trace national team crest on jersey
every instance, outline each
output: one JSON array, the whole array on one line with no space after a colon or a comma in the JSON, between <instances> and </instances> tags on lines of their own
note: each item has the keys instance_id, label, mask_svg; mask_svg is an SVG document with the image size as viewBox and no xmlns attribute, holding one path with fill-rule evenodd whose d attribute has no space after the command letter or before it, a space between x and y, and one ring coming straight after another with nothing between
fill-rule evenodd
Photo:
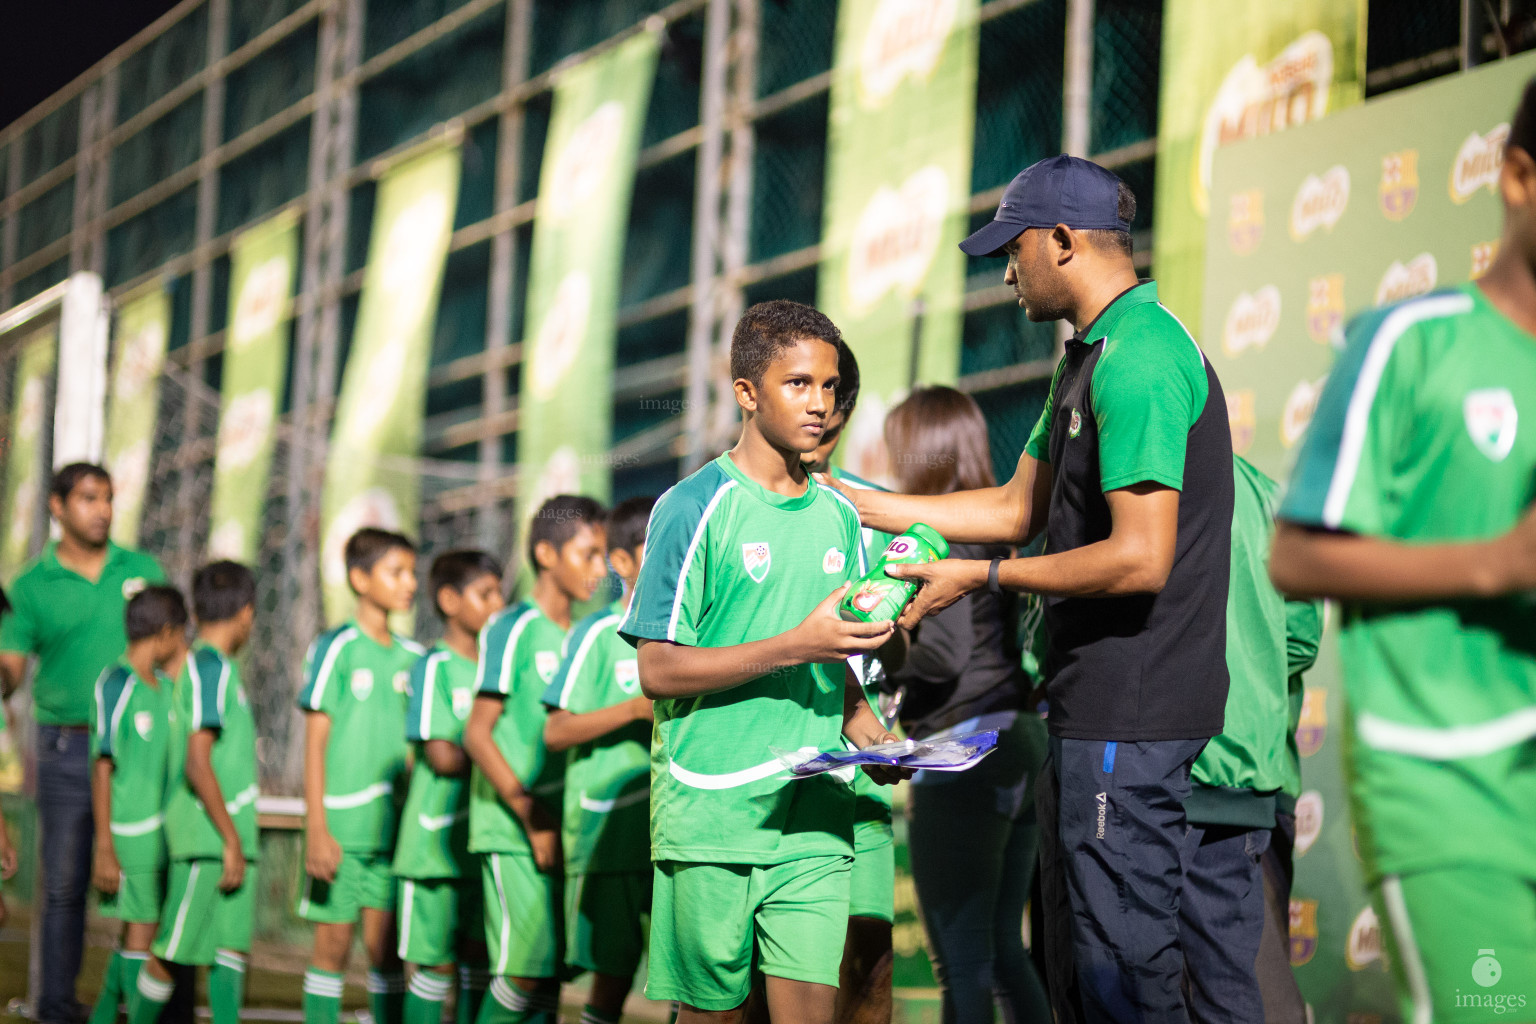
<instances>
[{"instance_id":1,"label":"national team crest on jersey","mask_svg":"<svg viewBox=\"0 0 1536 1024\"><path fill-rule=\"evenodd\" d=\"M350 689L355 699L365 702L371 694L374 684L373 672L368 669L357 669L352 672L349 682Z\"/></svg>"},{"instance_id":2,"label":"national team crest on jersey","mask_svg":"<svg viewBox=\"0 0 1536 1024\"><path fill-rule=\"evenodd\" d=\"M537 651L535 655L535 670L546 684L552 680L559 666L559 653L552 651Z\"/></svg>"},{"instance_id":3,"label":"national team crest on jersey","mask_svg":"<svg viewBox=\"0 0 1536 1024\"><path fill-rule=\"evenodd\" d=\"M828 549L824 556L822 566L824 573L831 574L843 573L846 563L846 558L843 552L835 547Z\"/></svg>"},{"instance_id":4,"label":"national team crest on jersey","mask_svg":"<svg viewBox=\"0 0 1536 1024\"><path fill-rule=\"evenodd\" d=\"M409 671L401 671L394 674L392 681L393 690L398 694L407 694L409 687Z\"/></svg>"},{"instance_id":5,"label":"national team crest on jersey","mask_svg":"<svg viewBox=\"0 0 1536 1024\"><path fill-rule=\"evenodd\" d=\"M771 552L768 542L744 543L742 547L744 566L749 576L754 582L761 583L767 577L771 564Z\"/></svg>"},{"instance_id":6,"label":"national team crest on jersey","mask_svg":"<svg viewBox=\"0 0 1536 1024\"><path fill-rule=\"evenodd\" d=\"M1069 438L1078 438L1082 425L1081 415L1078 409L1072 408L1069 424Z\"/></svg>"},{"instance_id":7,"label":"national team crest on jersey","mask_svg":"<svg viewBox=\"0 0 1536 1024\"><path fill-rule=\"evenodd\" d=\"M1471 391L1464 398L1464 417L1471 439L1480 452L1494 462L1501 462L1509 455L1515 441L1518 423L1518 411L1511 392L1506 388L1488 388Z\"/></svg>"},{"instance_id":8,"label":"national team crest on jersey","mask_svg":"<svg viewBox=\"0 0 1536 1024\"><path fill-rule=\"evenodd\" d=\"M452 690L451 701L453 713L461 721L467 719L474 697L473 691L469 687Z\"/></svg>"},{"instance_id":9,"label":"national team crest on jersey","mask_svg":"<svg viewBox=\"0 0 1536 1024\"><path fill-rule=\"evenodd\" d=\"M1293 967L1304 965L1312 959L1316 951L1318 940L1317 915L1317 901L1313 899L1302 899L1292 898L1289 903L1290 961Z\"/></svg>"},{"instance_id":10,"label":"national team crest on jersey","mask_svg":"<svg viewBox=\"0 0 1536 1024\"><path fill-rule=\"evenodd\" d=\"M1299 720L1296 732L1297 745L1300 756L1308 757L1317 753L1323 745L1327 726L1327 713L1326 708L1327 692L1326 688L1310 688L1305 691Z\"/></svg>"},{"instance_id":11,"label":"national team crest on jersey","mask_svg":"<svg viewBox=\"0 0 1536 1024\"><path fill-rule=\"evenodd\" d=\"M639 683L638 664L636 659L625 659L616 662L614 666L614 676L616 684L623 692L633 695L639 692Z\"/></svg>"},{"instance_id":12,"label":"national team crest on jersey","mask_svg":"<svg viewBox=\"0 0 1536 1024\"><path fill-rule=\"evenodd\" d=\"M1381 210L1386 218L1393 221L1400 221L1406 218L1414 208L1419 190L1419 179L1417 171L1417 151L1412 148L1384 155L1382 162L1382 175L1379 186L1379 199Z\"/></svg>"},{"instance_id":13,"label":"national team crest on jersey","mask_svg":"<svg viewBox=\"0 0 1536 1024\"><path fill-rule=\"evenodd\" d=\"M134 714L134 728L143 740L148 741L153 730L154 718L152 712L146 711L139 711Z\"/></svg>"}]
</instances>

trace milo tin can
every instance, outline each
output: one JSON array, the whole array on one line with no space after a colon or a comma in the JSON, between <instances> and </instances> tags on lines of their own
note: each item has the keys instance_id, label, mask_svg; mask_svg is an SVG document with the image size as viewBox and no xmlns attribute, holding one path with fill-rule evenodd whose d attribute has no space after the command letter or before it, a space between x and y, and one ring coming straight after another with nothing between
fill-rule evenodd
<instances>
[{"instance_id":1,"label":"milo tin can","mask_svg":"<svg viewBox=\"0 0 1536 1024\"><path fill-rule=\"evenodd\" d=\"M885 575L887 565L928 563L948 558L948 543L937 531L922 523L916 523L905 532L893 538L869 573L850 588L839 604L839 616L846 621L883 621L897 619L918 588L916 581L897 579Z\"/></svg>"}]
</instances>

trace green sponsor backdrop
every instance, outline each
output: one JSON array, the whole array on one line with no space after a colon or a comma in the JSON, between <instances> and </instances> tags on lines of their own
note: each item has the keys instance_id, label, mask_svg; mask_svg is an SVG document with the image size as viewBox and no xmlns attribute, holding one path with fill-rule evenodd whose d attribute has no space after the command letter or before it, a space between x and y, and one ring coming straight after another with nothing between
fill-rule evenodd
<instances>
[{"instance_id":1,"label":"green sponsor backdrop","mask_svg":"<svg viewBox=\"0 0 1536 1024\"><path fill-rule=\"evenodd\" d=\"M860 362L862 397L838 454L839 463L875 482L888 479L882 431L885 414L915 382L952 382L958 372L966 259L956 246L966 233L975 109L978 37L975 0L844 0L839 9L830 104L828 153L818 305L840 328Z\"/></svg>"},{"instance_id":2,"label":"green sponsor backdrop","mask_svg":"<svg viewBox=\"0 0 1536 1024\"><path fill-rule=\"evenodd\" d=\"M519 409L520 524L524 525L543 499L562 493L583 493L605 501L610 493L611 405L601 392L594 403L594 382L608 382L613 372L620 271L640 137L655 76L660 36L645 30L624 43L561 74L556 84L542 167L531 252ZM522 550L520 530L514 551Z\"/></svg>"},{"instance_id":3,"label":"green sponsor backdrop","mask_svg":"<svg viewBox=\"0 0 1536 1024\"><path fill-rule=\"evenodd\" d=\"M1157 161L1154 269L1162 301L1202 339L1201 288L1204 275L1206 216L1224 217L1225 208L1209 199L1210 169L1214 153L1221 143L1283 131L1359 102L1364 97L1366 0L1170 0L1165 9Z\"/></svg>"},{"instance_id":4,"label":"green sponsor backdrop","mask_svg":"<svg viewBox=\"0 0 1536 1024\"><path fill-rule=\"evenodd\" d=\"M1369 102L1286 134L1225 147L1215 159L1204 305L1205 346L1225 385L1235 449L1275 478L1285 481L1336 351L1345 319L1371 306L1476 277L1495 252L1501 214L1495 186L1507 125L1525 81L1536 71L1536 57L1526 56ZM1376 916L1369 907L1352 830L1341 758L1345 705L1331 610L1319 665L1307 676L1307 698L1297 738L1303 757L1303 798L1298 811L1297 875L1291 914L1293 960L1303 992L1321 1024L1348 1021L1353 1014L1395 1015Z\"/></svg>"},{"instance_id":5,"label":"green sponsor backdrop","mask_svg":"<svg viewBox=\"0 0 1536 1024\"><path fill-rule=\"evenodd\" d=\"M457 141L437 146L391 167L380 181L357 322L339 394L322 495L322 589L326 621L337 624L351 613L355 599L348 586L342 554L347 537L367 524L416 533L420 504L419 477L409 460L419 455L430 343L458 193L461 156Z\"/></svg>"},{"instance_id":6,"label":"green sponsor backdrop","mask_svg":"<svg viewBox=\"0 0 1536 1024\"><path fill-rule=\"evenodd\" d=\"M211 500L209 556L252 563L259 548L260 530L270 474L276 420L283 397L288 357L288 326L298 250L297 212L285 212L239 235L232 248L229 316L224 354L220 421Z\"/></svg>"},{"instance_id":7,"label":"green sponsor backdrop","mask_svg":"<svg viewBox=\"0 0 1536 1024\"><path fill-rule=\"evenodd\" d=\"M24 340L17 355L13 398L7 436L4 524L4 533L0 543L0 580L9 583L29 557L38 523L42 493L45 489L42 438L50 417L48 397L50 379L56 362L57 326L49 326Z\"/></svg>"},{"instance_id":8,"label":"green sponsor backdrop","mask_svg":"<svg viewBox=\"0 0 1536 1024\"><path fill-rule=\"evenodd\" d=\"M124 304L116 321L115 359L105 433L105 465L113 477L114 514L111 532L113 540L125 546L136 546L150 471L158 409L160 378L164 363L170 323L170 302L162 283Z\"/></svg>"}]
</instances>

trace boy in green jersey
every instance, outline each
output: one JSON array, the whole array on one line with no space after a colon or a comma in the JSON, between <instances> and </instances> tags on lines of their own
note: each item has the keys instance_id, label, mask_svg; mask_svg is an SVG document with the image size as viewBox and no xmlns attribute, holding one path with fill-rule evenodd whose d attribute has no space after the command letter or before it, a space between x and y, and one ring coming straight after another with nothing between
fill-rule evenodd
<instances>
[{"instance_id":1,"label":"boy in green jersey","mask_svg":"<svg viewBox=\"0 0 1536 1024\"><path fill-rule=\"evenodd\" d=\"M1536 84L1531 82L1512 121L1499 180L1505 219L1497 256L1481 280L1367 313L1356 320L1322 395L1281 508L1270 572L1285 593L1338 599L1350 730L1348 765L1360 847L1387 943L1404 1019L1441 1022L1528 1021L1536 1017L1536 812L1536 549L1536 285Z\"/></svg>"},{"instance_id":2,"label":"boy in green jersey","mask_svg":"<svg viewBox=\"0 0 1536 1024\"><path fill-rule=\"evenodd\" d=\"M186 654L187 607L179 591L165 586L150 586L133 597L126 606L125 623L128 646L125 656L99 676L91 709L92 795L96 834L92 883L101 895L99 913L122 920L120 945L109 964L92 1022L115 1021L120 997L134 994L160 919L166 860L164 817L175 714L172 678ZM164 983L165 1000L173 985Z\"/></svg>"},{"instance_id":3,"label":"boy in green jersey","mask_svg":"<svg viewBox=\"0 0 1536 1024\"><path fill-rule=\"evenodd\" d=\"M255 802L258 791L254 720L234 657L250 638L255 608L255 578L247 567L224 560L201 568L193 579L193 603L198 625L197 641L184 660L173 692L177 723L172 735L165 829L170 865L167 893L152 956L139 974L137 989L129 994L129 1024L155 1024L176 983L169 964L210 967L209 990L214 1024L237 1024L255 911L255 876L248 866L259 854Z\"/></svg>"},{"instance_id":4,"label":"boy in green jersey","mask_svg":"<svg viewBox=\"0 0 1536 1024\"><path fill-rule=\"evenodd\" d=\"M887 1024L892 1014L893 927L895 870L890 788L877 785L866 773L855 775L854 858L850 876L850 914L841 970L835 1019L840 1022L856 1021L860 1024ZM859 398L860 378L857 360L848 345L839 345L837 400L817 449L801 457L808 473L826 473L853 488L884 490L840 466L830 466ZM875 658L863 661L862 684L873 709L879 714L878 687L883 675L901 667L906 655L906 634L899 630ZM890 534L862 527L864 566L873 564L893 538Z\"/></svg>"},{"instance_id":5,"label":"boy in green jersey","mask_svg":"<svg viewBox=\"0 0 1536 1024\"><path fill-rule=\"evenodd\" d=\"M873 652L892 637L892 622L844 622L836 605L859 570L862 538L852 503L810 477L800 460L819 445L836 402L840 332L823 314L795 302L773 301L749 308L734 329L730 368L744 421L738 445L671 489L659 501L648 529L644 564L619 634L637 646L642 692L656 701L651 784L651 842L656 867L647 995L679 1001L684 1024L722 1013L734 1018L748 994L753 966L764 974L771 1018L825 1024L831 1022L848 919L854 812L851 778L827 775L794 781L783 769L777 751L814 751L881 742L891 735L878 723L845 660Z\"/></svg>"},{"instance_id":6,"label":"boy in green jersey","mask_svg":"<svg viewBox=\"0 0 1536 1024\"><path fill-rule=\"evenodd\" d=\"M634 650L618 636L617 625L629 603L641 563L646 526L655 498L638 496L619 503L607 518L608 562L625 585L620 600L576 623L566 641L561 666L542 697L549 710L543 737L552 760L566 759L562 841L565 871L566 961L572 968L594 972L590 996L581 1016L582 1024L617 1024L642 954L651 900L648 814L651 702L641 694Z\"/></svg>"},{"instance_id":7,"label":"boy in green jersey","mask_svg":"<svg viewBox=\"0 0 1536 1024\"><path fill-rule=\"evenodd\" d=\"M547 758L543 740L545 690L557 671L573 603L588 600L605 577L603 511L598 502L583 496L561 495L547 500L533 515L528 530L527 555L535 576L530 597L494 617L482 632L475 701L464 734L464 746L476 768L471 781L469 850L482 855L487 944L493 980L479 1016L480 1024L554 1024L563 962L560 828L564 758Z\"/></svg>"},{"instance_id":8,"label":"boy in green jersey","mask_svg":"<svg viewBox=\"0 0 1536 1024\"><path fill-rule=\"evenodd\" d=\"M0 812L0 881L8 881L15 875L19 864L16 849L11 840L3 814ZM0 588L0 622L10 611L11 605L3 590ZM0 894L0 927L3 927L9 916L2 892ZM5 706L0 703L0 736L7 730L7 719Z\"/></svg>"},{"instance_id":9,"label":"boy in green jersey","mask_svg":"<svg viewBox=\"0 0 1536 1024\"><path fill-rule=\"evenodd\" d=\"M304 982L306 1024L337 1024L346 960L359 920L371 966L368 978L371 1010L378 1024L402 1024L404 981L395 941L396 886L391 867L397 829L395 786L404 782L408 750L405 737L406 693L411 668L424 652L421 646L389 630L389 614L410 610L417 590L415 546L399 533L368 527L351 536L343 549L349 584L358 598L354 620L322 633L309 648L298 705L305 714L305 876L298 906L299 915L315 924L314 951Z\"/></svg>"},{"instance_id":10,"label":"boy in green jersey","mask_svg":"<svg viewBox=\"0 0 1536 1024\"><path fill-rule=\"evenodd\" d=\"M464 725L473 701L478 659L478 637L488 620L504 607L501 564L483 551L448 551L434 558L428 579L435 606L445 623L444 637L411 669L405 734L416 752L393 865L400 884L399 956L416 967L405 998L405 1024L438 1024L457 962L461 973L458 1024L473 1024L488 983L479 866L468 852L469 760L462 746Z\"/></svg>"}]
</instances>

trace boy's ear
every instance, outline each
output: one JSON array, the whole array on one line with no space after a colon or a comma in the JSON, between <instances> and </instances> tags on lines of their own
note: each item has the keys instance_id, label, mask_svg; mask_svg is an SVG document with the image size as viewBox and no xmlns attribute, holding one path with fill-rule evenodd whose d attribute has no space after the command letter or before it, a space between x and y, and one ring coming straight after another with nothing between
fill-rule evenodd
<instances>
[{"instance_id":1,"label":"boy's ear","mask_svg":"<svg viewBox=\"0 0 1536 1024\"><path fill-rule=\"evenodd\" d=\"M463 596L461 592L453 587L445 585L438 588L434 595L437 606L445 617L450 619L459 614L463 604Z\"/></svg>"},{"instance_id":2,"label":"boy's ear","mask_svg":"<svg viewBox=\"0 0 1536 1024\"><path fill-rule=\"evenodd\" d=\"M608 552L608 560L614 572L624 579L635 575L636 561L631 552L622 548L615 548Z\"/></svg>"},{"instance_id":3,"label":"boy's ear","mask_svg":"<svg viewBox=\"0 0 1536 1024\"><path fill-rule=\"evenodd\" d=\"M361 595L366 588L370 577L369 573L358 567L350 567L347 572L348 585L355 595Z\"/></svg>"},{"instance_id":4,"label":"boy's ear","mask_svg":"<svg viewBox=\"0 0 1536 1024\"><path fill-rule=\"evenodd\" d=\"M733 383L734 394L739 407L748 412L755 412L757 407L756 386L748 378L737 378Z\"/></svg>"},{"instance_id":5,"label":"boy's ear","mask_svg":"<svg viewBox=\"0 0 1536 1024\"><path fill-rule=\"evenodd\" d=\"M553 568L558 561L559 553L554 544L547 540L541 540L535 546L533 551L535 563L538 568L547 570Z\"/></svg>"}]
</instances>

